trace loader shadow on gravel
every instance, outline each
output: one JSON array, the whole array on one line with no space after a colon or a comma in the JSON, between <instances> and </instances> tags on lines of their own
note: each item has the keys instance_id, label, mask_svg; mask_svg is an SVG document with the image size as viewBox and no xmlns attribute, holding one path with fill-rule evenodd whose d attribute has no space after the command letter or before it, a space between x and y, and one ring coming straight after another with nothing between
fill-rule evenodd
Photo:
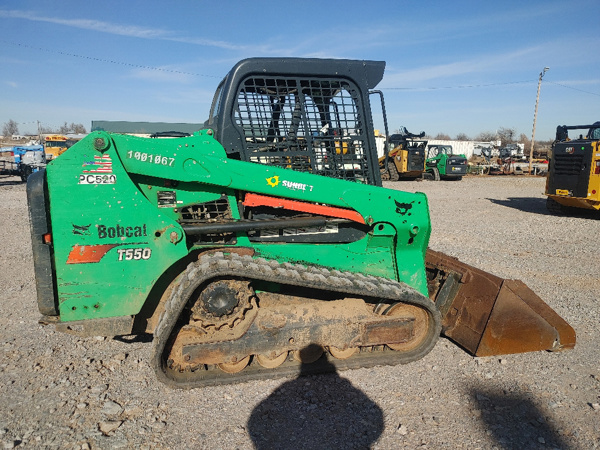
<instances>
[{"instance_id":1,"label":"loader shadow on gravel","mask_svg":"<svg viewBox=\"0 0 600 450\"><path fill-rule=\"evenodd\" d=\"M511 208L525 212L550 216L557 216L546 208L546 198L511 197L503 200L499 199L485 198L492 203ZM594 210L590 210L577 208L573 208L568 214L564 214L561 216L588 219L600 219L600 212Z\"/></svg>"},{"instance_id":2,"label":"loader shadow on gravel","mask_svg":"<svg viewBox=\"0 0 600 450\"><path fill-rule=\"evenodd\" d=\"M471 393L474 403L481 414L481 420L502 449L531 449L552 448L567 450L572 448L559 433L554 424L550 423L547 416L529 399L525 393L511 393L495 392L484 389L472 389Z\"/></svg>"},{"instance_id":3,"label":"loader shadow on gravel","mask_svg":"<svg viewBox=\"0 0 600 450\"><path fill-rule=\"evenodd\" d=\"M5 186L10 186L23 184L24 183L20 180L4 180L0 179L0 187Z\"/></svg>"},{"instance_id":4,"label":"loader shadow on gravel","mask_svg":"<svg viewBox=\"0 0 600 450\"><path fill-rule=\"evenodd\" d=\"M112 339L126 344L143 343L151 343L153 339L153 335L148 333L141 333L141 334L121 336L116 336Z\"/></svg>"},{"instance_id":5,"label":"loader shadow on gravel","mask_svg":"<svg viewBox=\"0 0 600 450\"><path fill-rule=\"evenodd\" d=\"M499 199L487 198L491 203L515 209L524 212L547 215L550 214L545 206L546 198L513 197L510 197L506 199Z\"/></svg>"},{"instance_id":6,"label":"loader shadow on gravel","mask_svg":"<svg viewBox=\"0 0 600 450\"><path fill-rule=\"evenodd\" d=\"M332 364L328 363L332 373L316 376L306 376L306 364L302 365L301 373L298 378L283 384L267 398L255 407L248 420L247 429L255 447L259 449L290 448L301 449L327 448L332 449L369 449L382 433L384 426L382 409L360 390L353 386L350 381L339 376Z\"/></svg>"}]
</instances>

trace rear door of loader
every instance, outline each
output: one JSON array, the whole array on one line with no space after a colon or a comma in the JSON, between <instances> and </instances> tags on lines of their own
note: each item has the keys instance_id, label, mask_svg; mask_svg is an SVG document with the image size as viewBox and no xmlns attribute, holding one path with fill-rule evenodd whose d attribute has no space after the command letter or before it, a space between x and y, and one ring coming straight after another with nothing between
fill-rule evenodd
<instances>
[{"instance_id":1,"label":"rear door of loader","mask_svg":"<svg viewBox=\"0 0 600 450\"><path fill-rule=\"evenodd\" d=\"M592 163L592 143L589 141L569 141L555 144L550 164L548 184L548 194L553 195L558 195L581 198L587 198L591 163Z\"/></svg>"}]
</instances>

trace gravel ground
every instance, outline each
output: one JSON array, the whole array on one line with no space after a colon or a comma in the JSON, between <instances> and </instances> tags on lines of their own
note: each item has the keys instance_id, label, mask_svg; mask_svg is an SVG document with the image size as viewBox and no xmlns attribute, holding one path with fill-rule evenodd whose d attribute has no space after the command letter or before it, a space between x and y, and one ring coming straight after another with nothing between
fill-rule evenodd
<instances>
[{"instance_id":1,"label":"gravel ground","mask_svg":"<svg viewBox=\"0 0 600 450\"><path fill-rule=\"evenodd\" d=\"M170 448L181 447L238 449L251 448L420 448L585 449L600 448L600 368L597 252L594 244L600 221L587 218L557 217L546 214L543 195L544 179L522 177L482 177L453 182L386 182L387 187L428 193L434 230L430 246L502 277L522 279L577 330L578 342L574 350L561 353L542 352L475 359L443 338L426 358L409 365L347 371L332 375L261 381L186 391L172 390L157 382L149 365L150 343L133 339L75 338L37 324L37 310L24 186L14 178L0 178L0 285L6 293L0 305L0 440L4 448Z\"/></svg>"}]
</instances>

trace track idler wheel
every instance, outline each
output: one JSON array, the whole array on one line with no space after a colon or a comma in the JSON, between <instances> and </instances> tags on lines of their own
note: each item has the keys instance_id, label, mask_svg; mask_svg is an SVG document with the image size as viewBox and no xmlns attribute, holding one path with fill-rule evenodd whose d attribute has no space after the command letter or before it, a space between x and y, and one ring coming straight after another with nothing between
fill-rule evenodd
<instances>
[{"instance_id":1,"label":"track idler wheel","mask_svg":"<svg viewBox=\"0 0 600 450\"><path fill-rule=\"evenodd\" d=\"M309 364L314 362L318 360L322 356L323 352L323 349L320 345L312 344L302 349L294 351L293 354L295 360L304 364Z\"/></svg>"},{"instance_id":2,"label":"track idler wheel","mask_svg":"<svg viewBox=\"0 0 600 450\"><path fill-rule=\"evenodd\" d=\"M218 364L219 369L220 369L224 372L231 374L237 373L243 370L248 364L250 360L250 355L249 355L236 362L230 363L222 363Z\"/></svg>"},{"instance_id":3,"label":"track idler wheel","mask_svg":"<svg viewBox=\"0 0 600 450\"><path fill-rule=\"evenodd\" d=\"M393 316L397 318L414 318L413 334L412 339L405 343L388 343L387 346L393 350L407 352L416 348L428 337L429 333L430 320L427 311L417 306L403 303L395 303L383 311L383 315L389 316Z\"/></svg>"},{"instance_id":4,"label":"track idler wheel","mask_svg":"<svg viewBox=\"0 0 600 450\"><path fill-rule=\"evenodd\" d=\"M328 349L330 354L336 358L339 359L344 360L342 359L347 359L359 352L359 348L357 347L350 347L345 349L341 349L333 346L329 346Z\"/></svg>"},{"instance_id":5,"label":"track idler wheel","mask_svg":"<svg viewBox=\"0 0 600 450\"><path fill-rule=\"evenodd\" d=\"M278 367L285 362L288 356L288 352L287 351L275 356L262 354L260 355L256 355L256 359L259 364L265 368L270 369Z\"/></svg>"}]
</instances>

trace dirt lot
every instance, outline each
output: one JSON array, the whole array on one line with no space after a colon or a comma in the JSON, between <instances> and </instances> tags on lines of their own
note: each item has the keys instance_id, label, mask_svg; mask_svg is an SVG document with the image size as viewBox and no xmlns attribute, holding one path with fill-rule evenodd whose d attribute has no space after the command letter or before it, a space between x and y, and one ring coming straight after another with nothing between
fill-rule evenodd
<instances>
[{"instance_id":1,"label":"dirt lot","mask_svg":"<svg viewBox=\"0 0 600 450\"><path fill-rule=\"evenodd\" d=\"M168 389L157 381L148 363L151 344L143 341L71 337L38 324L24 185L14 179L0 179L0 284L5 293L0 308L0 441L5 448L253 448L420 448L587 449L600 447L600 345L598 294L599 280L597 242L600 221L587 218L553 217L544 210L544 179L517 177L483 177L454 182L386 183L387 187L428 193L433 227L431 247L455 256L468 263L504 277L522 279L577 330L578 342L574 350L561 353L544 352L475 359L444 339L421 361L403 366L353 370L325 376L250 382L229 386L182 391Z\"/></svg>"}]
</instances>

